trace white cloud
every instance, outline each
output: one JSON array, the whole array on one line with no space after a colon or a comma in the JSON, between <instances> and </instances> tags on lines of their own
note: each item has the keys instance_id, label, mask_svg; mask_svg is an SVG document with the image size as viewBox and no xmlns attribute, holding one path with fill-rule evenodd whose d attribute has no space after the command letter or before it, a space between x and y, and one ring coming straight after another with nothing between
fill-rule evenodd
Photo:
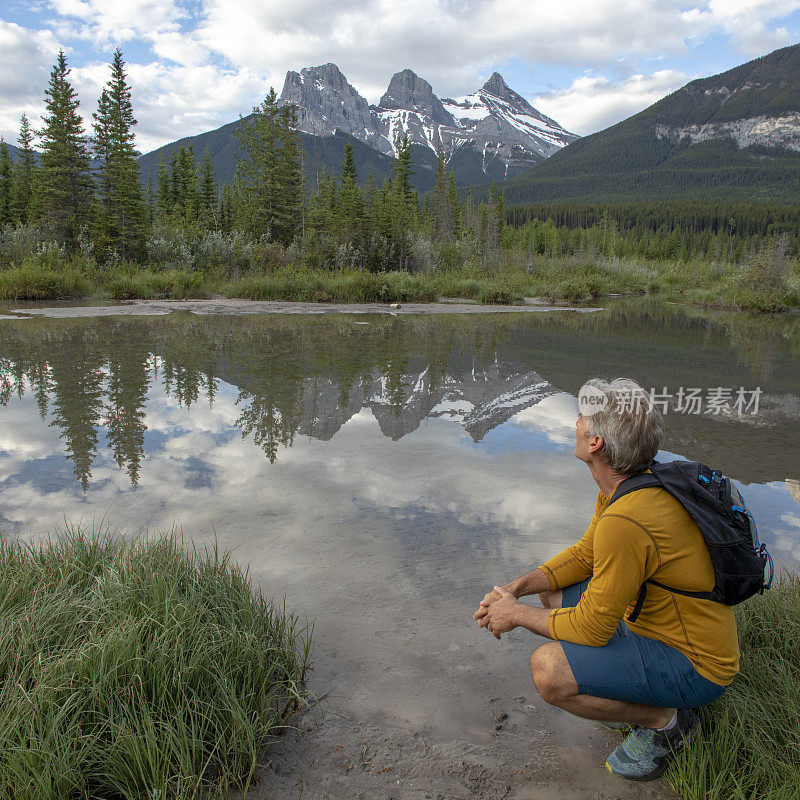
<instances>
[{"instance_id":1,"label":"white cloud","mask_svg":"<svg viewBox=\"0 0 800 800\"><path fill-rule=\"evenodd\" d=\"M532 100L535 106L549 116L557 120L569 130L584 135L603 129L640 111L686 83L689 78L686 74L675 70L662 70L650 75L634 75L619 83L613 83L607 77L586 75L576 79L568 89L540 95Z\"/></svg>"},{"instance_id":2,"label":"white cloud","mask_svg":"<svg viewBox=\"0 0 800 800\"><path fill-rule=\"evenodd\" d=\"M257 70L281 64L293 69L329 61L337 63L350 80L371 102L378 99L392 73L409 66L428 80L440 95L457 94L476 88L491 64L501 64L512 58L545 64L611 66L622 54L685 51L684 39L691 34L690 25L679 13L682 3L635 0L621 5L611 0L568 0L560 5L526 0L481 0L467 4L431 3L427 0L410 0L400 6L391 0L368 0L362 3L326 4L280 0L265 5L257 0L208 0L205 18L197 32L199 40L231 61Z\"/></svg>"},{"instance_id":3,"label":"white cloud","mask_svg":"<svg viewBox=\"0 0 800 800\"><path fill-rule=\"evenodd\" d=\"M0 20L0 51L4 55L0 61L0 134L15 145L18 133L20 113L26 112L34 128L39 122L39 114L50 71L60 46L50 31L38 31Z\"/></svg>"},{"instance_id":4,"label":"white cloud","mask_svg":"<svg viewBox=\"0 0 800 800\"><path fill-rule=\"evenodd\" d=\"M771 27L771 23L784 18L800 8L799 0L710 0L698 7L687 9L683 15L699 37L720 30L731 37L741 53L753 57L792 43L792 37L785 26Z\"/></svg>"},{"instance_id":5,"label":"white cloud","mask_svg":"<svg viewBox=\"0 0 800 800\"><path fill-rule=\"evenodd\" d=\"M187 16L187 12L171 0L125 0L125 2L108 2L104 0L50 0L49 5L59 16L80 22L79 34L103 46L113 43L125 42L137 38L147 38L156 33L178 30L178 21Z\"/></svg>"},{"instance_id":6,"label":"white cloud","mask_svg":"<svg viewBox=\"0 0 800 800\"><path fill-rule=\"evenodd\" d=\"M545 398L538 403L516 414L512 419L513 423L529 430L544 432L554 444L575 444L575 423L578 413L577 401L573 395L565 392L560 392Z\"/></svg>"},{"instance_id":7,"label":"white cloud","mask_svg":"<svg viewBox=\"0 0 800 800\"><path fill-rule=\"evenodd\" d=\"M393 0L268 0L206 0L201 6L187 0L131 0L125 3L108 3L104 0L49 0L50 31L33 31L0 22L0 34L5 58L0 66L0 109L0 132L10 139L15 133L21 106L39 108L58 40L74 46L75 77L88 119L99 87L93 62L99 51L86 58L77 57L81 48L105 51L134 42L136 55L129 67L139 128L139 148L144 150L224 124L260 101L271 84L280 92L286 70L335 61L355 87L370 101L377 102L393 73L409 66L431 83L439 96L464 94L477 88L492 70L513 62L516 74L528 64L531 76L517 90L530 91L538 72L542 83L550 78L549 67L585 71L571 86L533 99L544 111L577 133L590 133L646 106L681 84L687 75L669 67L652 75L642 68L643 60L692 57L689 42L694 49L709 37L723 35L750 57L787 43L792 34L784 21L800 7L799 0L566 0L559 4L537 0L411 0L399 5Z\"/></svg>"}]
</instances>

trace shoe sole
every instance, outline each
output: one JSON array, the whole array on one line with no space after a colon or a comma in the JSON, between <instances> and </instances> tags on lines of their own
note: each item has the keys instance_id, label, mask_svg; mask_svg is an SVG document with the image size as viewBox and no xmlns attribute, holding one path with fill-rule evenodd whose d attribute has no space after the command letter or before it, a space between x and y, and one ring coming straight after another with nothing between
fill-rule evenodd
<instances>
[{"instance_id":1,"label":"shoe sole","mask_svg":"<svg viewBox=\"0 0 800 800\"><path fill-rule=\"evenodd\" d=\"M636 782L647 782L658 779L666 771L668 764L668 758L665 762L652 772L642 776L636 776L626 775L614 772L608 762L604 763L607 769L613 776Z\"/></svg>"}]
</instances>

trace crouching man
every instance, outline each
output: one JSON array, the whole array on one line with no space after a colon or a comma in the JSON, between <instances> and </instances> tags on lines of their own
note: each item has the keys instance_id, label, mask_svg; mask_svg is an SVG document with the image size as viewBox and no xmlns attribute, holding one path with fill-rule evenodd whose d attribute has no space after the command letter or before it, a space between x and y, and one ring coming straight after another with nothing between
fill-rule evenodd
<instances>
[{"instance_id":1,"label":"crouching man","mask_svg":"<svg viewBox=\"0 0 800 800\"><path fill-rule=\"evenodd\" d=\"M629 379L617 379L610 383L593 378L580 395L604 393L608 402L594 413L578 415L574 456L585 462L599 488L594 516L582 539L531 572L487 594L473 618L497 638L519 626L552 640L534 651L530 663L534 684L544 700L577 716L604 722L628 723L631 731L605 762L611 773L633 780L647 781L662 775L671 756L680 751L699 726L695 708L717 699L738 673L739 655L736 624L732 607L678 593L711 591L715 582L711 560L700 530L678 500L661 487L643 488L626 494L608 506L616 489L627 477L647 470L662 443L663 421L657 409L630 399L645 397L640 387ZM519 602L520 597L538 594L544 609Z\"/></svg>"}]
</instances>

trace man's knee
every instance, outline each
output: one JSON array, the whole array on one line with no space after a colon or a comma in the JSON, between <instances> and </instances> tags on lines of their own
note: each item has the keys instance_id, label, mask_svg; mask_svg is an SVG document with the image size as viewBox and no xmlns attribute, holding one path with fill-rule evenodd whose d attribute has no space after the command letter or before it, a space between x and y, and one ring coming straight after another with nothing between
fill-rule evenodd
<instances>
[{"instance_id":1,"label":"man's knee","mask_svg":"<svg viewBox=\"0 0 800 800\"><path fill-rule=\"evenodd\" d=\"M577 685L573 675L560 644L553 642L542 646L533 653L530 660L531 672L534 683L541 697L550 704L557 705L565 699L577 693Z\"/></svg>"}]
</instances>

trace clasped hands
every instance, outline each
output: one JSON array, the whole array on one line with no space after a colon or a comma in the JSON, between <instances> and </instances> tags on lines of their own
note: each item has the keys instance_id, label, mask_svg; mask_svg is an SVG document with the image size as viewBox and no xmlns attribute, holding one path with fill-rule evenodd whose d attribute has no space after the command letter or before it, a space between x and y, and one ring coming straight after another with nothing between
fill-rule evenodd
<instances>
[{"instance_id":1,"label":"clasped hands","mask_svg":"<svg viewBox=\"0 0 800 800\"><path fill-rule=\"evenodd\" d=\"M486 627L497 639L501 639L501 634L509 632L519 625L517 615L521 604L513 593L502 587L495 586L491 592L487 594L481 602L478 609L472 617L478 621L478 627Z\"/></svg>"}]
</instances>

